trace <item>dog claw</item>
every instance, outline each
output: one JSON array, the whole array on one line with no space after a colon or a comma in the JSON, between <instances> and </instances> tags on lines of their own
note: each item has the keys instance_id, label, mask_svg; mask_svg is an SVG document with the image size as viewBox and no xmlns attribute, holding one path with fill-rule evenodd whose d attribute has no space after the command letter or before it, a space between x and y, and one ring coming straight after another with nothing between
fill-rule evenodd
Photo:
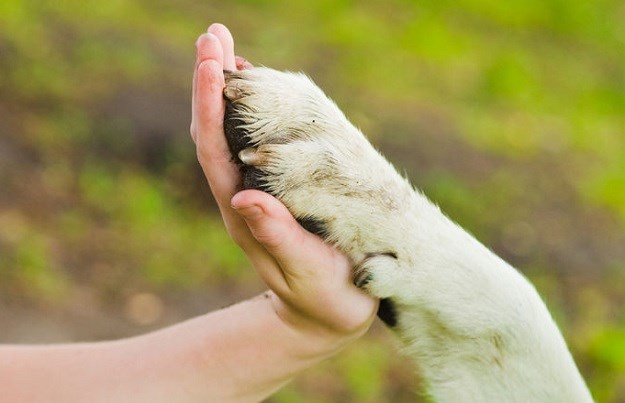
<instances>
[{"instance_id":1,"label":"dog claw","mask_svg":"<svg viewBox=\"0 0 625 403\"><path fill-rule=\"evenodd\" d=\"M253 166L261 164L261 156L257 152L257 148L247 148L240 151L238 155L239 159L246 165L251 165Z\"/></svg>"},{"instance_id":2,"label":"dog claw","mask_svg":"<svg viewBox=\"0 0 625 403\"><path fill-rule=\"evenodd\" d=\"M235 72L231 72L224 70L224 77L226 85L223 91L223 94L225 98L231 101L235 101L238 100L244 96L243 90L240 87L238 82L231 83L231 80L235 79L239 76Z\"/></svg>"},{"instance_id":3,"label":"dog claw","mask_svg":"<svg viewBox=\"0 0 625 403\"><path fill-rule=\"evenodd\" d=\"M362 288L368 284L372 278L371 274L367 271L365 266L361 264L356 267L354 273L353 282L358 288Z\"/></svg>"}]
</instances>

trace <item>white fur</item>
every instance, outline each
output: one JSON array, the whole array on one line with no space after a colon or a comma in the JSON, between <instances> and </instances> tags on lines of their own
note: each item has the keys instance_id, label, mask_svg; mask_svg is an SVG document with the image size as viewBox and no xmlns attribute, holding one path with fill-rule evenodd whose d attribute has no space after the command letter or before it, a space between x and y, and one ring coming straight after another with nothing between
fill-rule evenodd
<instances>
[{"instance_id":1,"label":"white fur","mask_svg":"<svg viewBox=\"0 0 625 403\"><path fill-rule=\"evenodd\" d=\"M365 288L375 296L392 300L398 312L398 323L394 330L405 346L405 352L413 358L428 387L428 393L438 402L588 402L592 399L556 325L533 286L518 272L441 213L439 209L411 186L369 143L334 104L305 75L279 72L266 68L254 68L234 75L228 79L225 94L242 112L242 126L252 138L254 149L246 151L244 160L266 171L270 192L278 196L296 217L312 216L323 221L327 227L328 239L351 258L370 279ZM384 252L393 252L397 257L390 256Z\"/></svg>"}]
</instances>

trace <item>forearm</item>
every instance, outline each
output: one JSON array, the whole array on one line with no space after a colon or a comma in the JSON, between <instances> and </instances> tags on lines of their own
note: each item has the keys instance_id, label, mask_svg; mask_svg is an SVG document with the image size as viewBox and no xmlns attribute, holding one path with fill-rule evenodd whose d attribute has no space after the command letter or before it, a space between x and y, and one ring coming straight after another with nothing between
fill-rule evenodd
<instances>
[{"instance_id":1,"label":"forearm","mask_svg":"<svg viewBox=\"0 0 625 403\"><path fill-rule=\"evenodd\" d=\"M150 334L114 342L35 347L25 346L0 347L0 388L8 401L126 401L130 402L259 401L268 396L287 382L296 374L332 354L340 348L340 341L320 335L300 334L284 324L277 315L269 299L258 297Z\"/></svg>"},{"instance_id":2,"label":"forearm","mask_svg":"<svg viewBox=\"0 0 625 403\"><path fill-rule=\"evenodd\" d=\"M220 397L222 401L253 402L262 400L284 385L300 372L312 366L338 351L347 341L342 338L309 332L300 331L286 325L276 313L272 300L265 296L261 296L214 313L205 330L206 338L198 348L204 353L196 363L199 372L207 375L206 385L207 395ZM220 391L217 396L211 391ZM233 315L238 320L232 321Z\"/></svg>"},{"instance_id":3,"label":"forearm","mask_svg":"<svg viewBox=\"0 0 625 403\"><path fill-rule=\"evenodd\" d=\"M140 338L135 341L149 351L160 350L169 354L171 358L160 359L156 357L153 365L161 371L160 380L172 379L168 387L165 383L158 397L165 401L193 401L258 402L272 394L300 372L337 352L346 341L330 336L308 332L301 333L286 325L276 313L272 300L263 295ZM147 400L151 402L159 400L152 394ZM163 351L163 345L169 346L168 351ZM145 343L142 338L150 339Z\"/></svg>"}]
</instances>

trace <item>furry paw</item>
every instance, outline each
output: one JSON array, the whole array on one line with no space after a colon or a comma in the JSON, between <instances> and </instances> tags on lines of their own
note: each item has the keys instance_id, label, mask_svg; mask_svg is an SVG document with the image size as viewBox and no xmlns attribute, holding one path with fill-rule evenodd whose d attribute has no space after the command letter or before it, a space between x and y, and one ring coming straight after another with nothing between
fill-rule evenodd
<instances>
[{"instance_id":1,"label":"furry paw","mask_svg":"<svg viewBox=\"0 0 625 403\"><path fill-rule=\"evenodd\" d=\"M405 224L406 207L413 192L411 187L370 144L358 129L353 126L333 102L305 75L281 72L266 68L256 68L245 71L226 73L226 114L224 126L230 150L242 173L242 187L263 190L279 198L306 229L323 237L348 255L356 265L356 282L378 297L390 297L392 287L387 285L399 270L400 262L408 258L409 252L402 248L401 229Z\"/></svg>"},{"instance_id":2,"label":"furry paw","mask_svg":"<svg viewBox=\"0 0 625 403\"><path fill-rule=\"evenodd\" d=\"M436 401L592 401L554 323L535 290L521 275L447 218L421 194L412 188L345 117L331 100L305 76L262 68L226 73L226 112L224 127L230 150L241 171L244 187L261 189L279 198L306 229L321 236L349 256L355 265L354 283L381 299L378 316L395 330L406 346L406 350L420 367Z\"/></svg>"}]
</instances>

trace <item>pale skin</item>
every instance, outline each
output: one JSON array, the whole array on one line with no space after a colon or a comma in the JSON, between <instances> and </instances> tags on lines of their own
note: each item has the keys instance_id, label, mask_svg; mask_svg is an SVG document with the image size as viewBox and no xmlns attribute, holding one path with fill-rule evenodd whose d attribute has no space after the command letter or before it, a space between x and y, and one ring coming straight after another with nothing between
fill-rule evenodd
<instances>
[{"instance_id":1,"label":"pale skin","mask_svg":"<svg viewBox=\"0 0 625 403\"><path fill-rule=\"evenodd\" d=\"M363 293L352 284L352 263L336 250L302 228L278 200L260 191L249 190L236 193L240 175L230 158L223 134L224 102L222 96L224 82L223 71L253 67L243 59L235 57L232 36L224 25L214 23L196 42L197 58L194 72L191 135L196 146L198 159L216 200L229 234L244 251L260 276L270 289L263 295L149 334L117 341L58 345L27 346L11 345L0 346L0 388L3 400L22 402L105 402L257 402L269 396L302 371L329 357L366 332L375 317L378 301Z\"/></svg>"}]
</instances>

